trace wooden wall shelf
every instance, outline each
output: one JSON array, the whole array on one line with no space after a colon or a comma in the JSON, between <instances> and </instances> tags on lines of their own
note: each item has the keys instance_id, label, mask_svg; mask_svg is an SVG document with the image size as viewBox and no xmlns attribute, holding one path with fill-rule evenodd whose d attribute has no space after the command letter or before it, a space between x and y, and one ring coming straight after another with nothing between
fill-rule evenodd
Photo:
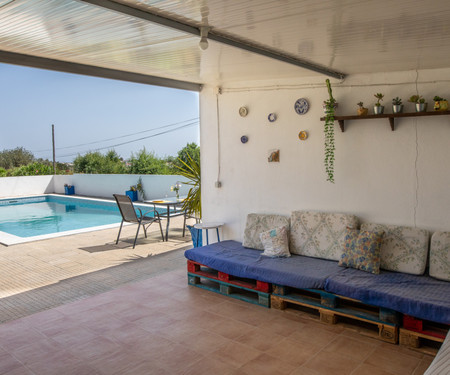
<instances>
[{"instance_id":1,"label":"wooden wall shelf","mask_svg":"<svg viewBox=\"0 0 450 375\"><path fill-rule=\"evenodd\" d=\"M363 120L374 119L387 118L392 131L396 130L395 129L395 125L394 120L395 118L414 117L433 116L446 115L450 115L450 111L432 111L428 112L423 112L401 113L390 114L372 115L360 116L356 115L346 116L335 116L335 121L338 121L340 128L343 133L345 129L345 120ZM325 117L321 117L320 120L325 122Z\"/></svg>"}]
</instances>

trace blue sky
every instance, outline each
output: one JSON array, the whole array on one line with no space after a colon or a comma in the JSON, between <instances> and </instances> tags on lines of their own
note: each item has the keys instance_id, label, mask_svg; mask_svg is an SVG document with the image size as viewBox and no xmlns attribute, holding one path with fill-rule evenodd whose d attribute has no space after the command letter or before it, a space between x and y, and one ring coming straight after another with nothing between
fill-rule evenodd
<instances>
[{"instance_id":1,"label":"blue sky","mask_svg":"<svg viewBox=\"0 0 450 375\"><path fill-rule=\"evenodd\" d=\"M174 155L189 142L199 143L199 128L197 119L199 115L198 93L153 86L24 67L0 63L1 111L1 123L0 150L23 147L32 152L37 157L52 159L51 124L55 125L56 160L64 162L72 161L78 153L83 154L88 151L107 147L99 152L105 153L110 148L114 148L118 154L125 158L145 147L147 151L152 151L160 157ZM169 133L114 147L110 146L131 141L183 126L188 126Z\"/></svg>"}]
</instances>

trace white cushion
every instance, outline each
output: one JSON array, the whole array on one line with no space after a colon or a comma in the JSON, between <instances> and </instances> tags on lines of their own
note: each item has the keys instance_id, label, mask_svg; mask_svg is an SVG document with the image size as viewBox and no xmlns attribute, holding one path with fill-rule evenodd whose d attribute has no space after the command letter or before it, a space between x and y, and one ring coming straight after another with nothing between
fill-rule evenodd
<instances>
[{"instance_id":1,"label":"white cushion","mask_svg":"<svg viewBox=\"0 0 450 375\"><path fill-rule=\"evenodd\" d=\"M431 239L430 254L430 259L429 272L430 276L434 277L441 280L450 281L450 232L440 232L438 231L433 234Z\"/></svg>"},{"instance_id":2,"label":"white cushion","mask_svg":"<svg viewBox=\"0 0 450 375\"><path fill-rule=\"evenodd\" d=\"M290 244L290 252L296 254L313 257L334 260L338 261L343 253L347 226L348 228L357 229L359 220L355 215L333 213L302 211L294 211L291 215Z\"/></svg>"},{"instance_id":3,"label":"white cushion","mask_svg":"<svg viewBox=\"0 0 450 375\"><path fill-rule=\"evenodd\" d=\"M361 225L361 230L370 231L385 231L385 235L381 247L381 261L380 266L382 269L411 274L420 275L424 273L426 267L427 261L429 237L429 233L427 230L411 227L378 224L372 223L365 223Z\"/></svg>"},{"instance_id":4,"label":"white cushion","mask_svg":"<svg viewBox=\"0 0 450 375\"><path fill-rule=\"evenodd\" d=\"M266 232L260 233L260 238L264 247L264 251L262 255L270 257L290 257L289 246L288 231L286 227L278 227Z\"/></svg>"},{"instance_id":5,"label":"white cushion","mask_svg":"<svg viewBox=\"0 0 450 375\"><path fill-rule=\"evenodd\" d=\"M269 214L260 214L252 213L247 216L246 228L244 232L243 245L245 247L261 250L264 250L264 247L262 243L260 238L260 234L268 231L278 227L283 227L289 228L289 218L281 215Z\"/></svg>"}]
</instances>

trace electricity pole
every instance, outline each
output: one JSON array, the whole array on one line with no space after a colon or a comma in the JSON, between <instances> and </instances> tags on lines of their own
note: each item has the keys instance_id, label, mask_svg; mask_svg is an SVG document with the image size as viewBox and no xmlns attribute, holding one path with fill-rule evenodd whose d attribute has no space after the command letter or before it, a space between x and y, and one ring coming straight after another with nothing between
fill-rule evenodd
<instances>
[{"instance_id":1,"label":"electricity pole","mask_svg":"<svg viewBox=\"0 0 450 375\"><path fill-rule=\"evenodd\" d=\"M53 174L56 175L56 170L55 153L55 137L54 126L52 123L52 140L53 158Z\"/></svg>"}]
</instances>

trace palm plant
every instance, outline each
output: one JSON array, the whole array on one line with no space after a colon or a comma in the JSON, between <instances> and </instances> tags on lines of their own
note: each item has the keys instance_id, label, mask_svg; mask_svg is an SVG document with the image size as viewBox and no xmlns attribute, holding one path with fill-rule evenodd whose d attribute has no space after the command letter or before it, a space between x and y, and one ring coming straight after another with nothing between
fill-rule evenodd
<instances>
[{"instance_id":1,"label":"palm plant","mask_svg":"<svg viewBox=\"0 0 450 375\"><path fill-rule=\"evenodd\" d=\"M177 159L183 166L176 166L179 170L179 174L187 179L187 181L182 181L183 184L190 185L191 187L188 192L187 196L183 204L182 209L186 211L188 215L195 217L198 222L202 217L201 198L201 182L200 163L196 161L187 153L187 160L186 162L179 158Z\"/></svg>"}]
</instances>

